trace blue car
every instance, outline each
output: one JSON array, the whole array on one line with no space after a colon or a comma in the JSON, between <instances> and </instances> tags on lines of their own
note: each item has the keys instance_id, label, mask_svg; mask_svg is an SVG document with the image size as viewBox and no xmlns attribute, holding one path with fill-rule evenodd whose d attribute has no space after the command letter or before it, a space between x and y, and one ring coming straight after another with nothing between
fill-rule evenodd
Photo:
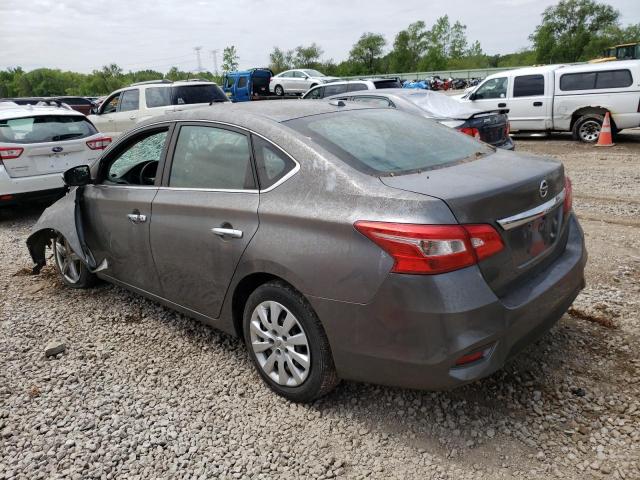
<instances>
[{"instance_id":1,"label":"blue car","mask_svg":"<svg viewBox=\"0 0 640 480\"><path fill-rule=\"evenodd\" d=\"M223 89L227 96L234 102L239 102L248 101L269 95L269 82L274 73L270 69L262 68L256 68L242 71L229 72L224 75L223 82Z\"/></svg>"}]
</instances>

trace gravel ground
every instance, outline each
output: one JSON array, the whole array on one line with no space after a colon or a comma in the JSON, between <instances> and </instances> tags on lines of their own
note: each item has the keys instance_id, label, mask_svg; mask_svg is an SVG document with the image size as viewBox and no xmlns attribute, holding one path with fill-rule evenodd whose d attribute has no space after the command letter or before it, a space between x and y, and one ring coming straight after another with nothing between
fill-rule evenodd
<instances>
[{"instance_id":1,"label":"gravel ground","mask_svg":"<svg viewBox=\"0 0 640 480\"><path fill-rule=\"evenodd\" d=\"M445 478L449 479L540 478L640 478L640 361L636 352L640 337L640 236L638 214L640 203L640 133L626 134L615 148L603 150L577 144L562 136L544 139L518 139L517 150L553 155L563 161L574 182L575 206L585 230L590 257L587 273L587 288L555 328L492 377L450 392L429 393L343 382L334 393L311 405L294 405L270 393L253 370L241 342L117 287L104 284L84 292L63 288L49 267L36 277L27 274L30 264L24 241L41 208L20 208L0 213L0 479L79 478ZM47 359L44 352L64 342L65 351Z\"/></svg>"}]
</instances>

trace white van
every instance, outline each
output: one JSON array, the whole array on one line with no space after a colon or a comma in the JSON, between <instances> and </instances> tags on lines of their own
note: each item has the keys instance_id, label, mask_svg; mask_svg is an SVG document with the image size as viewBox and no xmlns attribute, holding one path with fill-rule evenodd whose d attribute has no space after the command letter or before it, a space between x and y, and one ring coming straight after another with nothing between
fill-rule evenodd
<instances>
[{"instance_id":1,"label":"white van","mask_svg":"<svg viewBox=\"0 0 640 480\"><path fill-rule=\"evenodd\" d=\"M488 77L474 89L466 93L458 100L472 103L474 107L483 110L508 109L511 131L571 131L575 139L590 143L597 141L605 113L610 112L614 134L625 128L640 127L640 59L596 64L556 65L523 68L494 74Z\"/></svg>"}]
</instances>

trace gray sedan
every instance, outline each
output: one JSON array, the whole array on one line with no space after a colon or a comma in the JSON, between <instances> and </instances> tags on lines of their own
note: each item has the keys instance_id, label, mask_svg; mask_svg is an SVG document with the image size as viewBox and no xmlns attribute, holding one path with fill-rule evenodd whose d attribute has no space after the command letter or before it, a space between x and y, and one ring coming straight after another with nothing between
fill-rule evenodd
<instances>
[{"instance_id":1,"label":"gray sedan","mask_svg":"<svg viewBox=\"0 0 640 480\"><path fill-rule=\"evenodd\" d=\"M451 388L491 374L559 319L584 286L585 251L582 232L571 207L571 185L558 161L498 150L428 119L391 109L315 101L257 102L179 112L145 122L110 145L94 168L79 166L64 173L71 192L44 212L27 242L37 273L45 263L47 245L52 248L55 265L64 283L72 288L87 288L99 278L122 286L243 339L259 374L272 390L293 401L312 401L331 390L340 378L423 389Z\"/></svg>"}]
</instances>

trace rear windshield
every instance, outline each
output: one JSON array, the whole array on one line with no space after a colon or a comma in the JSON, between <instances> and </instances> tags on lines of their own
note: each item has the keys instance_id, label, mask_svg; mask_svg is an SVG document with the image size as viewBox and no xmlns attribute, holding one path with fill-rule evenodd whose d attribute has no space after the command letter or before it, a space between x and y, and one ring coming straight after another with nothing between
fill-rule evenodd
<instances>
[{"instance_id":1,"label":"rear windshield","mask_svg":"<svg viewBox=\"0 0 640 480\"><path fill-rule=\"evenodd\" d=\"M0 142L27 144L47 142L52 142L82 138L96 134L97 132L94 126L83 116L44 115L40 116L0 120Z\"/></svg>"},{"instance_id":2,"label":"rear windshield","mask_svg":"<svg viewBox=\"0 0 640 480\"><path fill-rule=\"evenodd\" d=\"M314 141L327 150L358 170L375 175L404 174L446 166L466 160L471 160L492 152L492 148L485 145L468 136L428 119L391 109L369 109L348 111L305 117L284 122L288 126Z\"/></svg>"},{"instance_id":3,"label":"rear windshield","mask_svg":"<svg viewBox=\"0 0 640 480\"><path fill-rule=\"evenodd\" d=\"M216 85L186 85L182 86L176 86L172 87L172 93L175 105L207 103L221 101L228 101L228 99L222 90Z\"/></svg>"},{"instance_id":4,"label":"rear windshield","mask_svg":"<svg viewBox=\"0 0 640 480\"><path fill-rule=\"evenodd\" d=\"M378 89L393 88L402 88L402 86L398 80L393 79L390 79L386 80L378 80L374 82L375 86Z\"/></svg>"}]
</instances>

